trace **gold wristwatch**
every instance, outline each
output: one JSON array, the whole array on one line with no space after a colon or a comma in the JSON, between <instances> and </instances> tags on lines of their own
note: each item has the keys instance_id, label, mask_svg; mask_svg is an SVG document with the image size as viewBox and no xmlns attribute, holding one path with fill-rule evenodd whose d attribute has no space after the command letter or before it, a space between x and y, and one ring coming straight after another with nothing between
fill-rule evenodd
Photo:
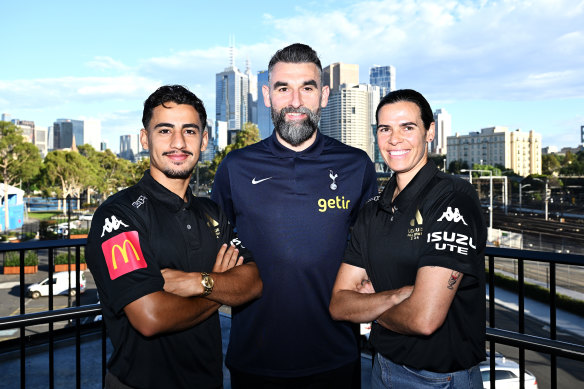
<instances>
[{"instance_id":1,"label":"gold wristwatch","mask_svg":"<svg viewBox=\"0 0 584 389\"><path fill-rule=\"evenodd\" d=\"M203 272L201 273L202 277L201 283L202 287L203 285L204 291L202 295L203 297L208 295L212 293L214 285L214 281L210 274Z\"/></svg>"}]
</instances>

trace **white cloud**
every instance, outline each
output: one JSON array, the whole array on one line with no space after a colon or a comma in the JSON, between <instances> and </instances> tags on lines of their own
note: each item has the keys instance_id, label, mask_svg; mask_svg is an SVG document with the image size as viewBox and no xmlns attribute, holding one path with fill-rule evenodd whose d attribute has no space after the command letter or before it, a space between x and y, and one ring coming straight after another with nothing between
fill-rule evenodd
<instances>
[{"instance_id":1,"label":"white cloud","mask_svg":"<svg viewBox=\"0 0 584 389\"><path fill-rule=\"evenodd\" d=\"M86 63L89 68L97 69L102 71L109 70L117 70L126 71L130 68L123 63L112 58L107 56L96 56L93 60Z\"/></svg>"},{"instance_id":2,"label":"white cloud","mask_svg":"<svg viewBox=\"0 0 584 389\"><path fill-rule=\"evenodd\" d=\"M582 21L584 6L582 1L575 5L569 1L550 2L545 0L521 1L484 1L478 4L471 1L414 1L368 1L356 3L349 7L317 15L307 10L289 18L273 18L265 20L287 41L303 41L312 45L320 54L324 65L337 61L357 63L361 66L361 80L366 83L368 67L373 63L397 66L398 87L414 87L441 98L448 98L444 94L451 94L456 98L532 99L547 96L583 97L584 43ZM548 75L544 83L538 75ZM542 87L553 90L542 91Z\"/></svg>"},{"instance_id":3,"label":"white cloud","mask_svg":"<svg viewBox=\"0 0 584 389\"><path fill-rule=\"evenodd\" d=\"M35 108L39 109L60 106L72 102L94 102L115 99L142 98L152 92L156 87L160 85L160 81L154 80L139 76L130 75L115 77L71 77L9 80L11 81L0 81L0 93L3 97L4 109L9 110L27 108Z\"/></svg>"}]
</instances>

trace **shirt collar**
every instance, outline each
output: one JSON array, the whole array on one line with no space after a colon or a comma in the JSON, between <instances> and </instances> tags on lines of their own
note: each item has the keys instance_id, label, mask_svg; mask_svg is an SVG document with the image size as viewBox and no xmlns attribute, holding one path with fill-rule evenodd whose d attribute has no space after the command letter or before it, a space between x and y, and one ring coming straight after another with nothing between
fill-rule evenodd
<instances>
[{"instance_id":1,"label":"shirt collar","mask_svg":"<svg viewBox=\"0 0 584 389\"><path fill-rule=\"evenodd\" d=\"M274 155L280 158L299 158L314 159L318 158L321 154L324 147L324 138L320 131L316 129L316 137L314 143L306 149L299 152L292 150L281 144L276 135L276 130L274 130L272 134L268 140L268 144L271 151Z\"/></svg>"},{"instance_id":2,"label":"shirt collar","mask_svg":"<svg viewBox=\"0 0 584 389\"><path fill-rule=\"evenodd\" d=\"M138 184L150 197L161 203L172 211L177 212L184 208L190 209L193 203L193 195L190 187L187 187L186 195L187 203L180 197L162 185L151 176L149 168Z\"/></svg>"},{"instance_id":3,"label":"shirt collar","mask_svg":"<svg viewBox=\"0 0 584 389\"><path fill-rule=\"evenodd\" d=\"M386 211L393 212L393 210L399 210L404 209L419 196L420 193L431 179L439 172L435 164L432 160L428 160L427 162L407 185L398 195L393 202L391 200L397 184L395 173L389 181L380 197L379 206Z\"/></svg>"}]
</instances>

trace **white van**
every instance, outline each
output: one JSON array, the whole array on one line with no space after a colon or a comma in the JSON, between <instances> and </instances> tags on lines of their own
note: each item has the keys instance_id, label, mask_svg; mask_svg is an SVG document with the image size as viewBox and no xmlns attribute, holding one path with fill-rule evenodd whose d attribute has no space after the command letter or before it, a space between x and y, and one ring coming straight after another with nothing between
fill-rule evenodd
<instances>
[{"instance_id":1,"label":"white van","mask_svg":"<svg viewBox=\"0 0 584 389\"><path fill-rule=\"evenodd\" d=\"M53 285L53 295L69 294L71 296L75 296L76 292L76 275L75 271L70 271L71 285L71 289L68 293L69 281L69 272L60 272L54 273L52 281ZM47 278L39 283L34 283L27 288L27 294L35 300L41 296L49 296L49 278ZM83 270L80 273L80 292L83 293L86 287L86 280Z\"/></svg>"}]
</instances>

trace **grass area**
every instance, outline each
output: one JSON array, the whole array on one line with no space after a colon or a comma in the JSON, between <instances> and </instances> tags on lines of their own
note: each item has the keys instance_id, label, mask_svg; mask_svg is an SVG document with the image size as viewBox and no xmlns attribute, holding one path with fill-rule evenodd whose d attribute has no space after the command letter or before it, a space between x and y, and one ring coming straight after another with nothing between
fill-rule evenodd
<instances>
[{"instance_id":1,"label":"grass area","mask_svg":"<svg viewBox=\"0 0 584 389\"><path fill-rule=\"evenodd\" d=\"M584 302L556 292L556 307L580 316L584 316ZM525 296L549 305L550 303L550 293L549 289L526 282L524 284ZM518 282L514 278L497 273L495 273L495 285L513 292L518 292Z\"/></svg>"},{"instance_id":2,"label":"grass area","mask_svg":"<svg viewBox=\"0 0 584 389\"><path fill-rule=\"evenodd\" d=\"M51 219L51 217L59 215L63 213L60 211L56 212L29 212L28 214L29 218L40 220L47 220Z\"/></svg>"}]
</instances>

